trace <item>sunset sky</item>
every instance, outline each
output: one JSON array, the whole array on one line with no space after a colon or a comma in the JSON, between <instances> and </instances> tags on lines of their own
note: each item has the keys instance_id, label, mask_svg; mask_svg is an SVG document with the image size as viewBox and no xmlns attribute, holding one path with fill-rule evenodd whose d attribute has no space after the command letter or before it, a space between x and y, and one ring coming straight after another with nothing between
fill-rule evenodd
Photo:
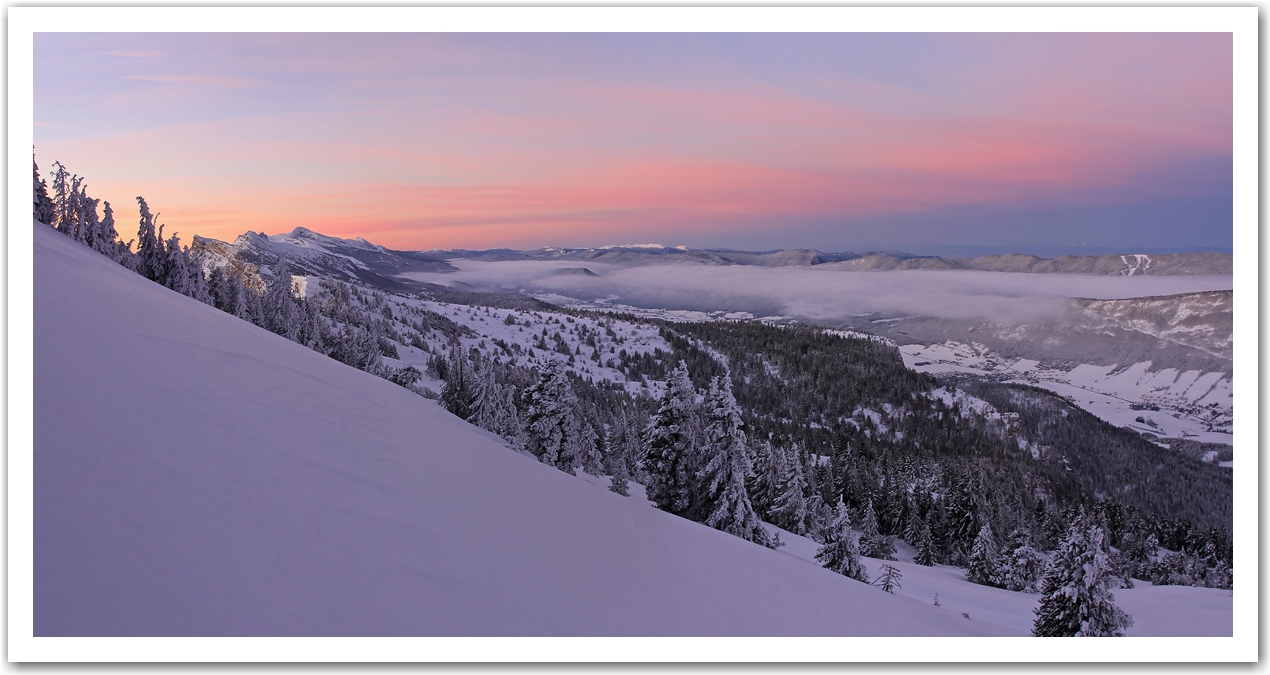
<instances>
[{"instance_id":1,"label":"sunset sky","mask_svg":"<svg viewBox=\"0 0 1270 675\"><path fill-rule=\"evenodd\" d=\"M72 34L35 34L35 153L44 173L55 159L87 178L89 195L113 202L125 239L135 233L136 195L143 195L171 231L230 240L246 230L280 233L298 226L402 249L574 246L638 243L755 249L810 247L826 251L900 249L923 253L1032 252L1230 250L1232 238L1232 38L1227 34Z\"/></svg>"}]
</instances>

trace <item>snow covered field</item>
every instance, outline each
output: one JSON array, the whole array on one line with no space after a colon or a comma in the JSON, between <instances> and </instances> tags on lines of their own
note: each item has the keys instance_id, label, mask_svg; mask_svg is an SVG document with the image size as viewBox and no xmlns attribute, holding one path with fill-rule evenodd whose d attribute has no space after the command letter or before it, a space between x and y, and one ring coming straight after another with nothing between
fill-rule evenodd
<instances>
[{"instance_id":1,"label":"snow covered field","mask_svg":"<svg viewBox=\"0 0 1270 675\"><path fill-rule=\"evenodd\" d=\"M1184 438L1202 442L1232 444L1233 395L1230 380L1222 373L1204 373L1194 370L1179 372L1171 368L1152 370L1150 362L1142 362L1123 367L1082 364L1069 370L1039 368L1036 360L1003 358L980 345L949 342L930 345L911 344L899 347L905 364L918 372L989 376L1046 388L1067 397L1077 406L1118 427L1126 427L1161 437Z\"/></svg>"},{"instance_id":2,"label":"snow covered field","mask_svg":"<svg viewBox=\"0 0 1270 675\"><path fill-rule=\"evenodd\" d=\"M926 567L912 563L914 550L903 542L897 542L896 562L864 558L871 580L882 575L882 565L889 564L899 569L903 575L895 594L933 605L937 593L941 610L970 623L992 624L1008 634L1029 635L1041 596L975 584L966 580L965 569L944 565ZM1126 636L1231 636L1233 628L1233 591L1185 586L1152 586L1149 581L1138 580L1132 589L1113 590L1117 605L1134 617L1134 625L1126 631ZM767 524L769 531L778 532L785 545L780 551L813 564L818 545L811 540Z\"/></svg>"},{"instance_id":3,"label":"snow covered field","mask_svg":"<svg viewBox=\"0 0 1270 675\"><path fill-rule=\"evenodd\" d=\"M919 600L886 594L792 557L667 514L519 455L421 397L151 283L51 230L37 226L34 236L34 631L37 636L207 635L1001 635L1001 626L963 619Z\"/></svg>"}]
</instances>

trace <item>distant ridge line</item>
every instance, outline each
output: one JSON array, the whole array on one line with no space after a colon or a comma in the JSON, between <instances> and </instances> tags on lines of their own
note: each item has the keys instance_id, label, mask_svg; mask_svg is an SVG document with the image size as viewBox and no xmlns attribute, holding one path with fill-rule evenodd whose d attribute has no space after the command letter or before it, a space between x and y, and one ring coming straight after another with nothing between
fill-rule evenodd
<instances>
[{"instance_id":1,"label":"distant ridge line","mask_svg":"<svg viewBox=\"0 0 1270 675\"><path fill-rule=\"evenodd\" d=\"M482 250L392 250L361 238L345 239L324 235L300 226L289 233L271 236L250 232L238 237L232 244L195 236L194 248L215 253L220 259L233 258L263 266L281 257L310 274L332 273L341 277L357 277L379 286L401 273L419 271L453 272L446 259L463 259L493 262L535 260L606 264L621 267L668 264L760 266L764 267L819 266L846 271L931 270L969 270L1020 273L1051 273L1117 276L1166 275L1232 275L1233 255L1221 252L1147 254L1130 252L1098 255L1067 255L1051 258L1019 253L995 254L976 257L948 257L912 254L896 250L830 253L812 249L786 249L755 251L648 244L609 245L601 247L545 247L533 250L498 248Z\"/></svg>"}]
</instances>

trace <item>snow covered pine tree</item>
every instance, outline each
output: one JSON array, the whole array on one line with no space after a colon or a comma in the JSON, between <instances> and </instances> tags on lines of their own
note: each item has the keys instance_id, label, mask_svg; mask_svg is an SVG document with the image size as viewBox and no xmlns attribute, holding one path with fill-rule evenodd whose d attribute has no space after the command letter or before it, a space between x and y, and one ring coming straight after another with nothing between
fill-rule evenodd
<instances>
[{"instance_id":1,"label":"snow covered pine tree","mask_svg":"<svg viewBox=\"0 0 1270 675\"><path fill-rule=\"evenodd\" d=\"M571 453L575 444L568 438L575 424L573 418L577 413L577 399L561 362L553 358L541 367L539 378L533 385L524 391L526 449L541 461L568 473L576 475L574 467L577 462Z\"/></svg>"},{"instance_id":2,"label":"snow covered pine tree","mask_svg":"<svg viewBox=\"0 0 1270 675\"><path fill-rule=\"evenodd\" d=\"M998 569L998 555L997 546L990 526L986 522L981 528L973 543L972 550L967 563L966 579L973 583L992 586L998 585L997 573Z\"/></svg>"},{"instance_id":3,"label":"snow covered pine tree","mask_svg":"<svg viewBox=\"0 0 1270 675\"><path fill-rule=\"evenodd\" d=\"M1020 528L1013 531L1001 559L997 575L999 584L1008 590L1032 593L1036 591L1044 566L1044 558L1030 544L1030 535L1027 530Z\"/></svg>"},{"instance_id":4,"label":"snow covered pine tree","mask_svg":"<svg viewBox=\"0 0 1270 675\"><path fill-rule=\"evenodd\" d=\"M688 375L686 364L681 361L677 368L670 375L665 392L647 430L647 452L644 466L649 478L647 489L649 499L660 509L683 516L689 512L693 491L689 469L693 453L692 440L693 407L695 392Z\"/></svg>"},{"instance_id":5,"label":"snow covered pine tree","mask_svg":"<svg viewBox=\"0 0 1270 675\"><path fill-rule=\"evenodd\" d=\"M770 547L775 547L753 510L745 485L746 479L752 474L752 461L742 428L741 411L732 393L732 383L727 375L713 378L703 406L706 418L705 441L703 450L705 465L697 474L702 483L702 501L700 508L705 524L744 539Z\"/></svg>"},{"instance_id":6,"label":"snow covered pine tree","mask_svg":"<svg viewBox=\"0 0 1270 675\"><path fill-rule=\"evenodd\" d=\"M1078 636L1123 636L1123 629L1133 626L1133 619L1114 604L1114 597L1108 588L1108 557L1102 549L1104 535L1102 529L1087 522L1082 516L1071 527L1065 540L1061 545L1048 566L1042 582L1040 606L1034 610L1036 616L1032 635L1039 637Z\"/></svg>"},{"instance_id":7,"label":"snow covered pine tree","mask_svg":"<svg viewBox=\"0 0 1270 675\"><path fill-rule=\"evenodd\" d=\"M826 541L818 550L814 557L822 567L868 584L869 577L860 558L860 553L851 528L849 512L840 497L835 509L831 524L825 531Z\"/></svg>"},{"instance_id":8,"label":"snow covered pine tree","mask_svg":"<svg viewBox=\"0 0 1270 675\"><path fill-rule=\"evenodd\" d=\"M807 534L807 502L805 498L806 480L799 454L799 448L795 447L786 452L774 447L774 452L781 452L785 454L785 461L781 463L786 469L780 484L780 490L777 494L771 510L771 515L775 524L784 529L799 535Z\"/></svg>"},{"instance_id":9,"label":"snow covered pine tree","mask_svg":"<svg viewBox=\"0 0 1270 675\"><path fill-rule=\"evenodd\" d=\"M886 560L894 560L894 536L879 534L877 519L872 499L867 502L865 514L862 519L862 532L859 543L861 554L868 557Z\"/></svg>"}]
</instances>

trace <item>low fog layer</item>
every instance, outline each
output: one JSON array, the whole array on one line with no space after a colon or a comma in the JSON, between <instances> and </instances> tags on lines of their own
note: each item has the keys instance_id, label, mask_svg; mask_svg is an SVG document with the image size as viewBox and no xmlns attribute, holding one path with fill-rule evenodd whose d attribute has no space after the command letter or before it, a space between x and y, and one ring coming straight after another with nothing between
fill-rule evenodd
<instances>
[{"instance_id":1,"label":"low fog layer","mask_svg":"<svg viewBox=\"0 0 1270 675\"><path fill-rule=\"evenodd\" d=\"M850 272L818 267L785 267L662 265L624 268L571 261L522 261L490 262L451 260L458 273L413 273L402 275L416 280L472 290L549 292L589 301L607 299L633 306L706 311L748 311L760 316L785 315L810 320L830 320L875 313L887 316L917 315L953 319L983 319L1004 323L1019 323L1059 317L1069 298L1115 299L1232 289L1234 279L1229 276L1112 276L916 270L877 272ZM581 273L583 267L599 276Z\"/></svg>"}]
</instances>

